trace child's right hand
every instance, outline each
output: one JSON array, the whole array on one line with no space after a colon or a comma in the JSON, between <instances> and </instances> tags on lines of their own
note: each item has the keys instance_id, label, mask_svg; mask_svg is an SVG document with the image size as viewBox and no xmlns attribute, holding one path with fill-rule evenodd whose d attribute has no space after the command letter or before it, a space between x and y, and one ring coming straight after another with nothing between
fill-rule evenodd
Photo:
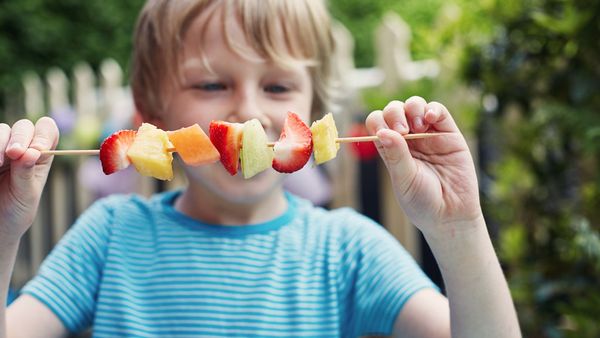
<instances>
[{"instance_id":1,"label":"child's right hand","mask_svg":"<svg viewBox=\"0 0 600 338\"><path fill-rule=\"evenodd\" d=\"M0 239L3 243L19 241L22 235L26 232L33 222L52 161L53 156L42 156L40 151L54 149L58 143L59 133L55 121L47 117L41 117L35 125L29 120L19 120L11 127L4 123L0 123Z\"/></svg>"}]
</instances>

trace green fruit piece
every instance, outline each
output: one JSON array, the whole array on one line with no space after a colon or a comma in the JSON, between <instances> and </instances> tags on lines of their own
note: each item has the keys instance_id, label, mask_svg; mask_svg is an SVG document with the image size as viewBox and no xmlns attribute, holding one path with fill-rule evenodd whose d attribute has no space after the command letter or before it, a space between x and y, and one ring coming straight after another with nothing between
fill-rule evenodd
<instances>
[{"instance_id":1,"label":"green fruit piece","mask_svg":"<svg viewBox=\"0 0 600 338\"><path fill-rule=\"evenodd\" d=\"M267 145L267 136L260 122L256 119L253 119L244 123L242 139L241 162L241 166L244 178L248 179L261 172L271 167L273 159L273 149Z\"/></svg>"}]
</instances>

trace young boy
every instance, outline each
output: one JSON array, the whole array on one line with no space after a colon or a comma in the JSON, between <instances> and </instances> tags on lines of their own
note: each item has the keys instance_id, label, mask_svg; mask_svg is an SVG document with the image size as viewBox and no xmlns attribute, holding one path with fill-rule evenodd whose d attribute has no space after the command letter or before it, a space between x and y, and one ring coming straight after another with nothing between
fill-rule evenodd
<instances>
[{"instance_id":1,"label":"young boy","mask_svg":"<svg viewBox=\"0 0 600 338\"><path fill-rule=\"evenodd\" d=\"M185 189L157 195L148 200L138 196L114 196L97 202L84 213L47 258L36 277L25 286L20 297L2 314L0 337L60 337L92 327L95 337L287 337L353 337L367 335L391 335L401 337L486 337L516 337L520 335L511 297L489 239L480 207L475 170L465 141L445 106L415 96L404 102L395 101L369 115L366 127L381 140L376 144L391 176L398 202L425 236L433 250L443 273L449 301L441 295L397 242L378 225L347 208L328 212L282 190L281 175L271 169L249 180L230 176L219 164L184 168L189 184ZM287 110L296 112L307 122L326 110L330 100L332 44L325 4L315 0L295 1L187 1L149 0L141 14L136 31L132 83L136 106L146 120L168 131L197 123L207 130L210 120L240 122L258 118L273 140L279 135ZM59 136L53 120L44 117L35 124L22 119L11 127L0 124L0 295L5 298L20 238L32 223L52 159L40 156L40 150L54 148ZM448 136L406 142L402 135L411 132L449 132Z\"/></svg>"}]
</instances>

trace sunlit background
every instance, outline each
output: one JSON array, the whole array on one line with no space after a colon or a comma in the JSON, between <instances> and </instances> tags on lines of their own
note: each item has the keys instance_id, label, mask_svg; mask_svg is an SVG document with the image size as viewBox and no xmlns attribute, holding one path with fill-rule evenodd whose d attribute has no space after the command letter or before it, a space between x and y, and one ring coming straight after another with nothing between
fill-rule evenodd
<instances>
[{"instance_id":1,"label":"sunlit background","mask_svg":"<svg viewBox=\"0 0 600 338\"><path fill-rule=\"evenodd\" d=\"M336 21L336 40L340 47L339 64L347 89L336 117L343 134L361 134L360 123L369 111L382 108L388 101L418 95L447 104L468 139L479 171L482 200L490 231L508 279L525 337L600 337L599 311L600 305L600 115L600 0L375 0L329 0L329 6ZM130 127L135 119L127 84L132 29L143 0L117 0L0 0L0 121L11 123L22 117L36 118L42 115L54 116L61 129L61 148L97 148L103 137L118 129ZM148 193L182 184L180 179L169 185L141 179L131 170L109 178L104 177L95 158L56 158L36 223L23 243L12 282L16 290L35 272L42 258L82 209L97 198L112 193L134 191ZM391 195L379 161L368 148L347 148L339 160L326 169L325 176L332 185L317 202L328 207L351 205L382 223L414 254L437 284L442 283L429 250L416 233L390 205Z\"/></svg>"}]
</instances>

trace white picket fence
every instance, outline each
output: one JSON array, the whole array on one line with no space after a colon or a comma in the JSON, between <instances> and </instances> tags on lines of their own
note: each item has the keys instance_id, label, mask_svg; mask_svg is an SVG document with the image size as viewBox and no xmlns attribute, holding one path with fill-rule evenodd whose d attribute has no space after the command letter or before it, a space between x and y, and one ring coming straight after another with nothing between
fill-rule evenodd
<instances>
[{"instance_id":1,"label":"white picket fence","mask_svg":"<svg viewBox=\"0 0 600 338\"><path fill-rule=\"evenodd\" d=\"M29 73L23 77L24 101L24 117L35 120L44 115L52 116L57 122L61 131L61 144L63 148L84 149L97 147L104 133L131 127L134 110L128 87L124 86L123 73L120 66L113 60L107 59L100 66L98 74L94 73L88 64L82 63L75 66L70 79L61 69L53 68L47 71L43 81L37 74ZM97 198L111 192L100 188L110 185L114 178L104 177L98 159L94 157L74 157L66 158L56 156L54 162L35 222L22 243L13 274L13 285L21 287L37 270L41 262L55 243L59 240L78 215L84 210ZM135 177L130 185L114 184L115 192L137 192L148 195L157 189L153 180L126 173L124 174Z\"/></svg>"},{"instance_id":2,"label":"white picket fence","mask_svg":"<svg viewBox=\"0 0 600 338\"><path fill-rule=\"evenodd\" d=\"M123 72L115 61L110 59L102 62L96 75L87 63L80 63L73 69L70 77L58 68L49 69L42 78L31 72L23 77L24 98L23 107L24 117L34 120L44 115L54 116L61 130L61 143L64 148L78 149L96 147L102 136L119 129L131 127L134 110L129 88L124 85ZM56 157L35 223L23 241L13 275L13 286L20 287L34 275L43 259L79 214L97 198L112 192L135 192L148 195L160 189L171 189L184 183L182 175L176 175L176 180L160 186L155 180L142 177L133 172L123 173L124 177L107 177L102 174L97 158L60 158ZM424 77L435 77L439 71L438 63L432 60L413 61L410 56L410 29L397 14L387 13L378 28L374 39L377 58L377 67L365 69L355 69L353 61L353 40L347 29L340 24L335 25L334 35L338 46L337 65L347 87L342 105L343 114L336 114L336 122L342 132L357 116L364 116L364 108L359 100L359 91L365 88L376 87L391 93L407 82ZM332 173L332 206L357 206L357 181L356 161L343 146L339 158L329 163L328 168ZM415 229L410 226L400 209L396 207L387 174L382 172L382 193L384 225L417 257L419 250Z\"/></svg>"}]
</instances>

